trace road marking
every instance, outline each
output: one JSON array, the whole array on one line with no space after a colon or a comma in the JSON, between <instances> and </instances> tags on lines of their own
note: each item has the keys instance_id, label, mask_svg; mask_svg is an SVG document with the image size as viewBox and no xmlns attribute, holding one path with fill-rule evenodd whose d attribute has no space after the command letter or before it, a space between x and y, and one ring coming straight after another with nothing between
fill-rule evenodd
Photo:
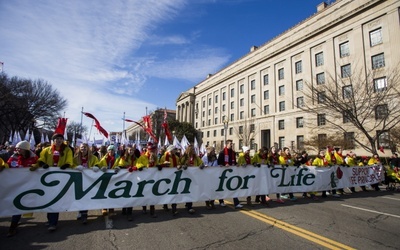
<instances>
[{"instance_id":1,"label":"road marking","mask_svg":"<svg viewBox=\"0 0 400 250\"><path fill-rule=\"evenodd\" d=\"M389 199L396 200L400 200L399 198L387 197L381 197L379 198Z\"/></svg>"},{"instance_id":2,"label":"road marking","mask_svg":"<svg viewBox=\"0 0 400 250\"><path fill-rule=\"evenodd\" d=\"M352 250L356 249L341 243L322 236L309 231L271 217L253 210L241 209L240 212L271 225L273 226L289 232L298 236L305 239L322 246L328 249L340 249ZM233 207L229 201L224 203L229 203L231 207Z\"/></svg>"},{"instance_id":3,"label":"road marking","mask_svg":"<svg viewBox=\"0 0 400 250\"><path fill-rule=\"evenodd\" d=\"M400 218L400 216L398 215L397 215L386 213L381 212L374 210L367 209L353 206L342 204L340 205L351 208L360 210L373 213L384 215L390 216L391 217Z\"/></svg>"}]
</instances>

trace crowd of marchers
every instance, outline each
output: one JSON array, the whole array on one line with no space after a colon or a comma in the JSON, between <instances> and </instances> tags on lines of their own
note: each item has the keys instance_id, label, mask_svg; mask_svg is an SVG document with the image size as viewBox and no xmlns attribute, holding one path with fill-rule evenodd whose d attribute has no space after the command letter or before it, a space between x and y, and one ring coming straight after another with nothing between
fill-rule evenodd
<instances>
[{"instance_id":1,"label":"crowd of marchers","mask_svg":"<svg viewBox=\"0 0 400 250\"><path fill-rule=\"evenodd\" d=\"M380 164L380 159L377 154L370 157L357 157L354 152L350 151L345 155L340 148L329 147L320 151L316 157L309 157L306 151L291 154L289 147L285 147L281 149L274 146L270 148L262 147L251 156L249 147L243 146L241 152L236 153L231 140L227 140L223 149L217 153L214 147L209 146L204 154L198 154L193 145L189 145L182 151L173 145L165 146L158 148L156 144L150 142L141 150L137 149L135 145L122 145L118 147L111 145L98 147L84 143L72 148L62 134L54 134L50 143L41 143L32 151L29 141L22 141L15 145L0 146L0 172L7 168L20 168L25 167L33 171L41 168L58 167L63 170L68 169L74 169L80 171L87 169L95 171L113 171L117 172L124 168L130 172L141 171L145 168L156 168L160 171L164 168L175 168L183 171L189 167L197 167L201 169L209 167L227 167L232 166L245 167L249 165L256 167L263 165L306 166L312 166L321 167L335 165L358 166ZM269 194L257 194L254 201L250 196L246 198L247 205L252 207L255 202L267 206L272 201L282 204L287 200L296 201L297 197L292 193L286 194L275 194L276 199L269 198ZM329 190L323 191L320 196L315 192L302 193L302 197L317 200L321 197L325 198L329 192L334 198L344 194L355 192L355 187L347 189ZM56 230L59 218L59 213L47 213L47 221L48 230L52 232ZM21 219L21 215L14 215L11 219L11 223L7 234L9 238L17 233L18 224ZM161 208L165 211L171 211L174 216L178 214L177 204L164 204ZM122 208L122 213L129 221L133 220L133 207ZM88 223L88 210L79 211L77 218L84 224ZM390 165L394 168L400 168L400 163L397 153L390 160ZM379 182L368 188L364 186L359 187L364 191L374 190L379 191ZM189 214L195 213L192 202L186 202L185 207ZM115 210L111 208L104 208L101 213L106 216L115 214ZM216 209L215 200L209 200L205 202L207 209ZM152 218L157 218L155 206L150 204L149 213ZM238 209L243 207L237 196L233 200L234 207ZM217 204L222 207L226 206L225 201L221 198ZM147 206L142 206L142 214L148 213Z\"/></svg>"}]
</instances>

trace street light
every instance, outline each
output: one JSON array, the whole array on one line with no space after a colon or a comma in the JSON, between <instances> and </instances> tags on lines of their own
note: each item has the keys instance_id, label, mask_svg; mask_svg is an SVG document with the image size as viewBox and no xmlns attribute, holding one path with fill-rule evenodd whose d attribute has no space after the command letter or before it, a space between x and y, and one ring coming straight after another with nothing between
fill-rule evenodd
<instances>
[{"instance_id":1,"label":"street light","mask_svg":"<svg viewBox=\"0 0 400 250\"><path fill-rule=\"evenodd\" d=\"M229 121L230 120L225 120L223 121L224 127L224 146L225 148L227 137L227 132Z\"/></svg>"}]
</instances>

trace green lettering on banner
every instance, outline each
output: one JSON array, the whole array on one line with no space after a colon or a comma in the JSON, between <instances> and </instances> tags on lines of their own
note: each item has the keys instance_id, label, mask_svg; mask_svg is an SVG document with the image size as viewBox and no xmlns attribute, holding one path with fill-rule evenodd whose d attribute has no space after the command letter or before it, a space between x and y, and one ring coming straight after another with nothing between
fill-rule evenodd
<instances>
[{"instance_id":1,"label":"green lettering on banner","mask_svg":"<svg viewBox=\"0 0 400 250\"><path fill-rule=\"evenodd\" d=\"M183 181L185 182L185 186L184 189L181 193L182 194L186 194L190 193L190 185L192 181L191 179L187 178L181 178L183 171L176 171L175 173L175 177L172 188L171 193L170 191L169 195L174 194L178 194L178 190L179 182Z\"/></svg>"},{"instance_id":2,"label":"green lettering on banner","mask_svg":"<svg viewBox=\"0 0 400 250\"><path fill-rule=\"evenodd\" d=\"M138 183L138 189L135 195L131 197L144 197L143 190L144 192L144 187L147 185L145 184L154 183L154 180L151 180L147 181L145 180Z\"/></svg>"},{"instance_id":3,"label":"green lettering on banner","mask_svg":"<svg viewBox=\"0 0 400 250\"><path fill-rule=\"evenodd\" d=\"M130 198L130 191L132 187L132 182L123 180L125 181L120 181L115 184L115 186L120 186L120 185L125 183L126 185L123 187L117 188L110 191L108 195L109 198L119 198L121 197L126 198ZM122 191L123 191L121 195L117 195L118 192Z\"/></svg>"},{"instance_id":4,"label":"green lettering on banner","mask_svg":"<svg viewBox=\"0 0 400 250\"><path fill-rule=\"evenodd\" d=\"M40 181L44 186L49 187L55 187L60 184L60 180L55 180L50 182L46 182L46 177L55 174L66 174L70 176L69 180L67 182L56 197L48 203L41 206L33 207L29 207L22 204L21 202L24 196L31 194L35 194L41 196L45 196L45 191L38 189L28 190L22 193L15 197L13 203L15 207L21 210L30 210L43 209L52 205L59 201L65 194L74 183L75 191L75 199L78 200L85 196L92 189L100 182L100 186L96 194L92 199L106 199L105 192L112 176L116 173L105 173L100 176L92 185L85 190L83 190L82 179L82 173L78 172L56 171L51 171L42 175Z\"/></svg>"},{"instance_id":5,"label":"green lettering on banner","mask_svg":"<svg viewBox=\"0 0 400 250\"><path fill-rule=\"evenodd\" d=\"M161 179L154 183L152 190L152 193L157 196L161 196L169 192L170 190L171 189L166 189L164 192L160 193L159 190L159 186L162 181L164 181L168 184L172 183L171 182L171 180L167 179Z\"/></svg>"}]
</instances>

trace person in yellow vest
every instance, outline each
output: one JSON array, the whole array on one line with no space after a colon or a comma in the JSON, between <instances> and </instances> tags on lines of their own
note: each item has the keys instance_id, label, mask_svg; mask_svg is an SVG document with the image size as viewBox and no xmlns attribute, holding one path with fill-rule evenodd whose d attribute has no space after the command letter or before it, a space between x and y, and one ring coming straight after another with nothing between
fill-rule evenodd
<instances>
[{"instance_id":1,"label":"person in yellow vest","mask_svg":"<svg viewBox=\"0 0 400 250\"><path fill-rule=\"evenodd\" d=\"M248 165L252 164L252 160L250 154L250 149L248 146L244 146L242 147L242 151L243 152L239 153L238 160L237 162L238 166L246 167ZM247 204L248 206L252 206L251 196L247 196L249 197L246 197Z\"/></svg>"},{"instance_id":2,"label":"person in yellow vest","mask_svg":"<svg viewBox=\"0 0 400 250\"><path fill-rule=\"evenodd\" d=\"M74 158L73 160L74 164L73 168L77 170L82 171L85 169L91 169L96 172L99 170L98 166L99 162L98 158L94 155L92 153L87 143L82 143L77 149L75 153ZM88 210L83 210L79 211L77 219L82 221L83 224L87 224L88 214Z\"/></svg>"},{"instance_id":3,"label":"person in yellow vest","mask_svg":"<svg viewBox=\"0 0 400 250\"><path fill-rule=\"evenodd\" d=\"M181 169L182 167L180 164L180 159L177 155L176 152L176 148L174 145L170 145L167 149L163 156L161 157L160 162L164 167L174 168ZM176 203L172 203L174 204L171 204L172 209L172 213L174 216L178 214L177 208L177 204ZM169 211L168 206L169 205L165 204L163 206L164 211Z\"/></svg>"},{"instance_id":4,"label":"person in yellow vest","mask_svg":"<svg viewBox=\"0 0 400 250\"><path fill-rule=\"evenodd\" d=\"M134 148L131 146L126 146L121 151L123 154L115 160L115 162L112 168L117 174L121 169L128 169L135 168L136 166L137 157L136 157ZM122 209L122 214L126 215L128 221L132 221L133 219L133 207L126 207Z\"/></svg>"},{"instance_id":5,"label":"person in yellow vest","mask_svg":"<svg viewBox=\"0 0 400 250\"><path fill-rule=\"evenodd\" d=\"M266 147L262 147L257 151L259 152L255 153L251 160L251 162L254 166L259 167L262 165L269 165L268 148ZM255 202L263 204L268 205L268 203L271 199L266 195L256 195Z\"/></svg>"},{"instance_id":6,"label":"person in yellow vest","mask_svg":"<svg viewBox=\"0 0 400 250\"><path fill-rule=\"evenodd\" d=\"M368 165L370 166L371 165L376 165L381 163L380 159L378 154L374 154L368 161ZM380 191L379 184L380 183L375 183L377 184L372 184L371 187L372 187L376 190L374 191Z\"/></svg>"},{"instance_id":7,"label":"person in yellow vest","mask_svg":"<svg viewBox=\"0 0 400 250\"><path fill-rule=\"evenodd\" d=\"M345 164L350 167L353 167L358 165L357 161L356 160L356 155L353 151L349 151L349 152L346 156L344 160ZM357 192L355 191L355 187L350 187L350 191L353 193Z\"/></svg>"},{"instance_id":8,"label":"person in yellow vest","mask_svg":"<svg viewBox=\"0 0 400 250\"><path fill-rule=\"evenodd\" d=\"M152 144L153 143L148 143L146 152L141 155L137 160L136 162L136 166L133 167L129 169L130 172L138 170L138 171L142 171L145 168L153 168L159 166L158 156L156 150L157 150L157 146ZM153 218L157 218L157 216L155 213L155 207L154 205L150 205L150 216ZM143 213L147 213L147 209L145 205L142 208Z\"/></svg>"},{"instance_id":9,"label":"person in yellow vest","mask_svg":"<svg viewBox=\"0 0 400 250\"><path fill-rule=\"evenodd\" d=\"M180 165L184 168L182 169L187 169L187 167L199 167L203 165L203 161L201 159L197 154L194 147L190 143L190 146L189 144L180 158ZM195 212L195 210L193 208L193 202L187 202L185 205L185 206L187 210L190 214L194 214Z\"/></svg>"},{"instance_id":10,"label":"person in yellow vest","mask_svg":"<svg viewBox=\"0 0 400 250\"><path fill-rule=\"evenodd\" d=\"M115 148L114 145L109 145L107 148L107 152L101 159L99 163L99 166L102 172L106 172L108 169L112 169L113 168L117 158L117 156L115 152ZM103 216L111 215L115 215L113 207L108 209L102 209L102 212Z\"/></svg>"},{"instance_id":11,"label":"person in yellow vest","mask_svg":"<svg viewBox=\"0 0 400 250\"><path fill-rule=\"evenodd\" d=\"M326 160L328 165L331 166L338 165L342 165L343 163L343 158L341 158L337 152L340 149L336 148L336 149L329 146L328 145L325 156L325 160ZM336 189L331 189L332 197L339 198L340 198L340 195L338 194ZM324 193L326 198L326 191L323 191L323 195Z\"/></svg>"},{"instance_id":12,"label":"person in yellow vest","mask_svg":"<svg viewBox=\"0 0 400 250\"><path fill-rule=\"evenodd\" d=\"M58 167L63 170L73 167L73 153L71 149L64 142L64 136L61 134L54 134L52 137L52 145L43 149L40 154L38 161L39 166L45 169L49 168L49 166L54 167ZM59 217L59 212L55 213L47 213L48 225L48 231L55 231L58 223Z\"/></svg>"}]
</instances>

